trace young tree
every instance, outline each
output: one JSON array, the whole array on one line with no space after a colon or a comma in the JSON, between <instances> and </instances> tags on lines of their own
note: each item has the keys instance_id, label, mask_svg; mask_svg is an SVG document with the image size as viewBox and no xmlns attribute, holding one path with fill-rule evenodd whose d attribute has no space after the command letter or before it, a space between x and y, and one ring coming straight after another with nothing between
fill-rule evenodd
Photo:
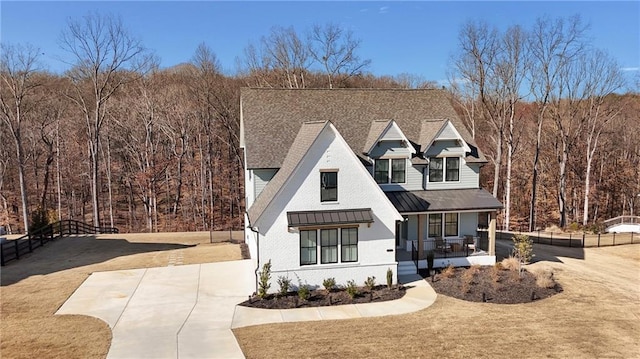
<instances>
[{"instance_id":1,"label":"young tree","mask_svg":"<svg viewBox=\"0 0 640 359\"><path fill-rule=\"evenodd\" d=\"M35 76L38 69L38 61L40 54L40 50L31 46L12 45L2 44L0 60L0 80L2 84L0 88L0 114L11 135L15 146L22 207L22 214L25 233L29 229L29 221L28 187L25 176L25 155L23 139L23 125L25 118L34 108L37 104L33 100L34 91L40 85Z\"/></svg>"},{"instance_id":2,"label":"young tree","mask_svg":"<svg viewBox=\"0 0 640 359\"><path fill-rule=\"evenodd\" d=\"M89 158L94 227L100 226L99 193L100 189L99 172L102 130L108 110L107 104L113 95L124 85L144 73L148 62L140 59L146 55L146 51L139 41L126 30L120 18L96 14L85 16L81 19L68 21L68 27L61 35L61 47L73 57L73 68L66 73L73 85L73 90L67 95L82 111L86 126L86 131L89 148Z\"/></svg>"}]
</instances>

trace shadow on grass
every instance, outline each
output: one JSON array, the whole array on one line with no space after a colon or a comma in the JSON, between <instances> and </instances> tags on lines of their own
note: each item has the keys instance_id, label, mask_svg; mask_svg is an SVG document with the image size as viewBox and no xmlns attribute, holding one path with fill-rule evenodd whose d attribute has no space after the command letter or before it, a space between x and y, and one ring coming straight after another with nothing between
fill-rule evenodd
<instances>
[{"instance_id":1,"label":"shadow on grass","mask_svg":"<svg viewBox=\"0 0 640 359\"><path fill-rule=\"evenodd\" d=\"M585 259L584 249L580 247L572 247L557 245L552 245L533 243L533 249L534 257L532 258L531 263L545 261L563 263L561 257L571 258L583 260ZM512 253L513 247L513 243L511 240L499 239L496 242L496 259L498 262L505 258L509 257Z\"/></svg>"},{"instance_id":2,"label":"shadow on grass","mask_svg":"<svg viewBox=\"0 0 640 359\"><path fill-rule=\"evenodd\" d=\"M124 239L114 238L97 238L91 235L60 238L41 247L36 249L31 253L9 263L1 269L0 278L0 286L7 286L18 282L29 277L37 275L45 275L74 268L101 263L115 258L144 253L167 251L191 247L196 245L161 243L133 243ZM134 262L123 269L142 268ZM97 270L113 270L121 268L106 268Z\"/></svg>"}]
</instances>

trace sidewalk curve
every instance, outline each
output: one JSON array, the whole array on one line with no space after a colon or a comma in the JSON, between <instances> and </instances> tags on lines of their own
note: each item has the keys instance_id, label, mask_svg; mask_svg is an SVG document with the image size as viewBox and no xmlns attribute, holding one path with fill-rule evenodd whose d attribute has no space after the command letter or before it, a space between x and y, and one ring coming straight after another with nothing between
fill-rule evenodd
<instances>
[{"instance_id":1,"label":"sidewalk curve","mask_svg":"<svg viewBox=\"0 0 640 359\"><path fill-rule=\"evenodd\" d=\"M400 277L400 281L408 288L404 296L398 300L372 303L350 304L331 306L288 309L265 309L253 308L237 305L234 314L231 329L255 325L275 323L346 319L406 314L427 308L435 302L437 295L431 286L419 275Z\"/></svg>"}]
</instances>

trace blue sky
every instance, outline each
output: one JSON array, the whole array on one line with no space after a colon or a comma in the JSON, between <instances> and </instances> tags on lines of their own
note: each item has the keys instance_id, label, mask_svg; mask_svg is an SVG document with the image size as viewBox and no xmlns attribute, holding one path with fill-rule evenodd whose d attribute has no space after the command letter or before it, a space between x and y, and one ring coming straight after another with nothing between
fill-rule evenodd
<instances>
[{"instance_id":1,"label":"blue sky","mask_svg":"<svg viewBox=\"0 0 640 359\"><path fill-rule=\"evenodd\" d=\"M44 54L43 61L49 70L57 72L65 70L68 66L60 60L68 56L58 47L58 39L69 18L78 18L90 12L108 13L119 15L130 32L159 55L163 68L189 61L199 43L204 42L213 50L227 73L235 73L236 58L242 56L243 50L251 41L257 43L261 37L267 35L273 26L293 27L301 34L314 24L335 23L353 31L355 36L362 41L360 55L373 61L369 71L377 75L417 74L427 80L440 81L445 80L450 56L456 49L458 32L462 23L470 19L481 19L502 29L515 24L529 27L538 16L567 17L578 13L591 27L589 33L595 46L606 50L615 57L628 74L637 73L640 63L640 1L621 2L577 1L560 2L556 1L528 2L444 1L325 1L321 2L293 1L274 2L204 1L183 2L177 1L72 1L66 2L52 1L38 2L1 0L0 5L0 41L12 43L29 43L41 49Z\"/></svg>"}]
</instances>

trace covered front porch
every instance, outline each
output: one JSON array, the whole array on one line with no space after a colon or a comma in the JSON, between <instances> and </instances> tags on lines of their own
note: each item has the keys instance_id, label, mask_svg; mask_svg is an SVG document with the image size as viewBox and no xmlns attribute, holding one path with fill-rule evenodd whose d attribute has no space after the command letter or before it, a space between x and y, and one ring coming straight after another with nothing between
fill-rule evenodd
<instances>
[{"instance_id":1,"label":"covered front porch","mask_svg":"<svg viewBox=\"0 0 640 359\"><path fill-rule=\"evenodd\" d=\"M386 194L396 208L403 216L403 221L396 222L396 259L399 263L398 274L406 274L427 267L427 255L433 253L435 268L450 266L490 265L495 264L495 241L496 213L503 206L485 190L473 190L430 191L390 192Z\"/></svg>"}]
</instances>

